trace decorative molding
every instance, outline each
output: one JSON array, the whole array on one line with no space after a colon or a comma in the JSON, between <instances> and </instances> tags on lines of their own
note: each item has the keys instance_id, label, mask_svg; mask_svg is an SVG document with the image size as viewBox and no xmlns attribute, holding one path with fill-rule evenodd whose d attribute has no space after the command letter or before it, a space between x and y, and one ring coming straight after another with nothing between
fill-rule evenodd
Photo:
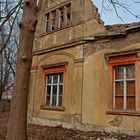
<instances>
[{"instance_id":1,"label":"decorative molding","mask_svg":"<svg viewBox=\"0 0 140 140\"><path fill-rule=\"evenodd\" d=\"M83 63L84 62L84 58L80 58L78 59L74 59L74 63Z\"/></svg>"},{"instance_id":2,"label":"decorative molding","mask_svg":"<svg viewBox=\"0 0 140 140\"><path fill-rule=\"evenodd\" d=\"M41 65L42 68L45 69L43 68L48 68L60 66L67 66L68 64L68 62L59 62L61 63L56 63L45 65Z\"/></svg>"},{"instance_id":3,"label":"decorative molding","mask_svg":"<svg viewBox=\"0 0 140 140\"><path fill-rule=\"evenodd\" d=\"M52 52L48 54L47 54L40 60L39 61L37 65L41 64L43 61L49 57L53 56L54 55L63 55L67 56L72 59L76 58L75 57L75 56L69 53L61 51L56 51L58 52Z\"/></svg>"},{"instance_id":4,"label":"decorative molding","mask_svg":"<svg viewBox=\"0 0 140 140\"><path fill-rule=\"evenodd\" d=\"M33 51L33 56L36 55L38 55L50 52L55 51L56 51L68 48L78 45L83 44L88 41L85 41L81 39L82 40L78 39L74 41L71 41L67 43L60 45L56 45L46 49L42 50L38 50L34 52Z\"/></svg>"},{"instance_id":5,"label":"decorative molding","mask_svg":"<svg viewBox=\"0 0 140 140\"><path fill-rule=\"evenodd\" d=\"M45 14L54 10L61 7L62 6L63 6L72 2L72 0L67 0L69 1L64 1L52 7L48 8L47 9L45 12Z\"/></svg>"},{"instance_id":6,"label":"decorative molding","mask_svg":"<svg viewBox=\"0 0 140 140\"><path fill-rule=\"evenodd\" d=\"M124 55L137 54L138 57L140 55L138 55L140 52L140 48L135 49L131 50L119 51L115 52L107 53L104 55L105 57L106 58L118 56Z\"/></svg>"},{"instance_id":7,"label":"decorative molding","mask_svg":"<svg viewBox=\"0 0 140 140\"><path fill-rule=\"evenodd\" d=\"M36 70L37 70L37 66L32 66L31 69L31 71Z\"/></svg>"}]
</instances>

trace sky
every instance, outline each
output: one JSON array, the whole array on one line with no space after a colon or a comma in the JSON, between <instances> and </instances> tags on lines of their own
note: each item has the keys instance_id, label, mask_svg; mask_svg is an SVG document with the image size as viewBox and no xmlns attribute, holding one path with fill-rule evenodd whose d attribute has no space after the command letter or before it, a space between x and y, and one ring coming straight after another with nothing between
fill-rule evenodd
<instances>
[{"instance_id":1,"label":"sky","mask_svg":"<svg viewBox=\"0 0 140 140\"><path fill-rule=\"evenodd\" d=\"M118 18L115 12L115 10L111 10L114 8L111 7L107 8L108 3L106 2L109 0L103 0L106 1L105 5L107 9L111 9L109 11L105 10L103 11L105 12L101 12L102 10L102 0L92 0L94 4L95 5L96 5L98 9L101 16L101 18L104 22L107 25L118 24L129 23L136 22L140 21L140 18L138 19L137 19L125 10L123 8L119 7L117 8L119 16L122 16L120 17L124 20L122 22L121 19ZM136 0L135 1L137 2L139 1L139 3L135 3L134 2L134 0L116 0L117 1L119 1L123 3L124 5L125 3L125 7L126 7L136 15L139 15L140 17L140 4L140 0Z\"/></svg>"},{"instance_id":2,"label":"sky","mask_svg":"<svg viewBox=\"0 0 140 140\"><path fill-rule=\"evenodd\" d=\"M108 3L107 1L109 0L91 0L98 9L101 16L101 18L103 21L105 25L120 24L128 23L137 22L139 21L140 23L140 19L139 17L139 19L137 19L125 10L119 7L117 8L119 15L123 20L122 22L117 16L114 10L112 10L113 8L111 7L107 8ZM140 18L140 1L140 0L112 0L114 1L118 1L126 5L124 6L126 7L136 15L139 15ZM105 1L106 2L105 5L107 9L111 9L110 11L104 10L104 12L100 12L102 11L102 1ZM139 2L139 3L134 3L134 1L137 2ZM19 0L15 0L17 1Z\"/></svg>"}]
</instances>

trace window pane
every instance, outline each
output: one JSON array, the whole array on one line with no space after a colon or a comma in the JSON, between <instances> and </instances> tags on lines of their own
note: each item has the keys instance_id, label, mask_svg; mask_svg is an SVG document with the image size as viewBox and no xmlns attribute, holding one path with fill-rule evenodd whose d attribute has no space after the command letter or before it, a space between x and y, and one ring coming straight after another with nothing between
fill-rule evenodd
<instances>
[{"instance_id":1,"label":"window pane","mask_svg":"<svg viewBox=\"0 0 140 140\"><path fill-rule=\"evenodd\" d=\"M71 4L69 4L65 7L67 7L67 25L70 25L71 15Z\"/></svg>"},{"instance_id":2,"label":"window pane","mask_svg":"<svg viewBox=\"0 0 140 140\"><path fill-rule=\"evenodd\" d=\"M67 11L67 13L71 13L71 4L67 4L69 5L66 5Z\"/></svg>"},{"instance_id":3,"label":"window pane","mask_svg":"<svg viewBox=\"0 0 140 140\"><path fill-rule=\"evenodd\" d=\"M50 106L50 96L46 96L46 105L49 106Z\"/></svg>"},{"instance_id":4,"label":"window pane","mask_svg":"<svg viewBox=\"0 0 140 140\"><path fill-rule=\"evenodd\" d=\"M47 95L51 95L51 86L47 86Z\"/></svg>"},{"instance_id":5,"label":"window pane","mask_svg":"<svg viewBox=\"0 0 140 140\"><path fill-rule=\"evenodd\" d=\"M115 83L115 91L116 95L123 95L124 89L124 83L120 81L116 82Z\"/></svg>"},{"instance_id":6,"label":"window pane","mask_svg":"<svg viewBox=\"0 0 140 140\"><path fill-rule=\"evenodd\" d=\"M49 18L49 14L50 13L46 14L46 19L48 22Z\"/></svg>"},{"instance_id":7,"label":"window pane","mask_svg":"<svg viewBox=\"0 0 140 140\"><path fill-rule=\"evenodd\" d=\"M62 95L63 87L61 84L59 87L59 95Z\"/></svg>"},{"instance_id":8,"label":"window pane","mask_svg":"<svg viewBox=\"0 0 140 140\"><path fill-rule=\"evenodd\" d=\"M50 84L52 81L52 75L47 75L47 84Z\"/></svg>"},{"instance_id":9,"label":"window pane","mask_svg":"<svg viewBox=\"0 0 140 140\"><path fill-rule=\"evenodd\" d=\"M63 83L63 73L60 73L60 83Z\"/></svg>"},{"instance_id":10,"label":"window pane","mask_svg":"<svg viewBox=\"0 0 140 140\"><path fill-rule=\"evenodd\" d=\"M53 19L52 22L52 31L55 30L55 19Z\"/></svg>"},{"instance_id":11,"label":"window pane","mask_svg":"<svg viewBox=\"0 0 140 140\"><path fill-rule=\"evenodd\" d=\"M135 81L127 81L127 95L135 95Z\"/></svg>"},{"instance_id":12,"label":"window pane","mask_svg":"<svg viewBox=\"0 0 140 140\"><path fill-rule=\"evenodd\" d=\"M67 20L70 21L70 13L68 13L67 16Z\"/></svg>"},{"instance_id":13,"label":"window pane","mask_svg":"<svg viewBox=\"0 0 140 140\"><path fill-rule=\"evenodd\" d=\"M50 13L46 14L46 32L49 32L50 20Z\"/></svg>"},{"instance_id":14,"label":"window pane","mask_svg":"<svg viewBox=\"0 0 140 140\"><path fill-rule=\"evenodd\" d=\"M123 79L124 77L124 73L123 75L124 71L123 73L124 67L122 66L115 66L115 79Z\"/></svg>"},{"instance_id":15,"label":"window pane","mask_svg":"<svg viewBox=\"0 0 140 140\"><path fill-rule=\"evenodd\" d=\"M62 7L58 10L60 10L60 15L63 15L64 13L64 7Z\"/></svg>"},{"instance_id":16,"label":"window pane","mask_svg":"<svg viewBox=\"0 0 140 140\"><path fill-rule=\"evenodd\" d=\"M126 78L129 79L134 79L135 77L135 66L133 65L127 65L126 68Z\"/></svg>"},{"instance_id":17,"label":"window pane","mask_svg":"<svg viewBox=\"0 0 140 140\"><path fill-rule=\"evenodd\" d=\"M53 11L52 14L52 31L55 30L56 18L56 11Z\"/></svg>"},{"instance_id":18,"label":"window pane","mask_svg":"<svg viewBox=\"0 0 140 140\"><path fill-rule=\"evenodd\" d=\"M54 74L53 77L53 83L58 83L58 74Z\"/></svg>"},{"instance_id":19,"label":"window pane","mask_svg":"<svg viewBox=\"0 0 140 140\"><path fill-rule=\"evenodd\" d=\"M131 96L127 97L127 110L135 110L135 96L129 97Z\"/></svg>"},{"instance_id":20,"label":"window pane","mask_svg":"<svg viewBox=\"0 0 140 140\"><path fill-rule=\"evenodd\" d=\"M46 32L50 31L49 30L49 22L47 20L46 25Z\"/></svg>"},{"instance_id":21,"label":"window pane","mask_svg":"<svg viewBox=\"0 0 140 140\"><path fill-rule=\"evenodd\" d=\"M52 11L52 19L55 19L56 17L56 11Z\"/></svg>"},{"instance_id":22,"label":"window pane","mask_svg":"<svg viewBox=\"0 0 140 140\"><path fill-rule=\"evenodd\" d=\"M56 106L56 96L52 96L52 106Z\"/></svg>"},{"instance_id":23,"label":"window pane","mask_svg":"<svg viewBox=\"0 0 140 140\"><path fill-rule=\"evenodd\" d=\"M62 106L62 96L59 96L59 106Z\"/></svg>"},{"instance_id":24,"label":"window pane","mask_svg":"<svg viewBox=\"0 0 140 140\"><path fill-rule=\"evenodd\" d=\"M115 109L119 110L123 110L123 105L124 105L123 101L123 97L115 97L116 102L115 107Z\"/></svg>"},{"instance_id":25,"label":"window pane","mask_svg":"<svg viewBox=\"0 0 140 140\"><path fill-rule=\"evenodd\" d=\"M64 16L61 16L60 19L60 27L63 27L64 25Z\"/></svg>"},{"instance_id":26,"label":"window pane","mask_svg":"<svg viewBox=\"0 0 140 140\"><path fill-rule=\"evenodd\" d=\"M53 95L57 95L57 85L56 85L54 86L53 87Z\"/></svg>"}]
</instances>

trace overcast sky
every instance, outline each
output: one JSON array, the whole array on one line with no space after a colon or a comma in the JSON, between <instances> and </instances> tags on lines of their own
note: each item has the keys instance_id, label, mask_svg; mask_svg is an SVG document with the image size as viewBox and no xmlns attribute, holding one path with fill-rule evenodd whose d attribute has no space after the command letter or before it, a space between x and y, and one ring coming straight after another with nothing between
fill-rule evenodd
<instances>
[{"instance_id":1,"label":"overcast sky","mask_svg":"<svg viewBox=\"0 0 140 140\"><path fill-rule=\"evenodd\" d=\"M102 0L92 0L94 4L98 7L99 11L101 14L101 18L105 23L106 24L112 24L123 23L120 19L116 16L115 11L106 11L101 13L102 5ZM119 15L121 16L125 24L126 23L128 23L140 21L140 19L137 20L136 18L129 13L126 12L126 11L119 7L118 10ZM137 15L139 14L140 16L140 3L134 3L133 0L118 0L126 4L128 5L126 5L129 9L130 10ZM134 0L136 1L140 1L140 0ZM106 2L106 6L108 5ZM104 0L106 1L108 0Z\"/></svg>"}]
</instances>

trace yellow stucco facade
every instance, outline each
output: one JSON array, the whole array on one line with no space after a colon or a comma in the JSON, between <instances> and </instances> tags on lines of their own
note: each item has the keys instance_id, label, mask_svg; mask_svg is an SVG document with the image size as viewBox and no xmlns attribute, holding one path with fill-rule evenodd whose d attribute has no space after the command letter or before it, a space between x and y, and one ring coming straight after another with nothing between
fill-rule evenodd
<instances>
[{"instance_id":1,"label":"yellow stucco facade","mask_svg":"<svg viewBox=\"0 0 140 140\"><path fill-rule=\"evenodd\" d=\"M59 125L61 124L66 127L81 129L86 131L96 129L96 130L113 131L123 133L136 134L140 134L140 89L139 85L140 81L139 78L136 79L136 110L131 112L114 112L112 109L110 94L112 94L110 87L110 79L108 59L112 57L126 56L134 53L137 57L137 66L136 77L140 76L140 64L139 59L140 45L139 34L140 36L139 26L127 27L120 31L116 30L112 27L108 29L104 26L101 20L96 8L90 0L63 0L63 2L56 3L50 0L44 0L40 5L40 9L39 18L36 30L33 52L33 56L31 72L28 105L28 119L30 122L44 125ZM44 82L42 78L43 70L49 68L60 66L64 65L66 68L65 84L63 99L63 104L64 110L53 110L45 108L41 108L43 99L42 96L44 91L42 87ZM45 34L45 14L66 4L71 2L71 25Z\"/></svg>"}]
</instances>

